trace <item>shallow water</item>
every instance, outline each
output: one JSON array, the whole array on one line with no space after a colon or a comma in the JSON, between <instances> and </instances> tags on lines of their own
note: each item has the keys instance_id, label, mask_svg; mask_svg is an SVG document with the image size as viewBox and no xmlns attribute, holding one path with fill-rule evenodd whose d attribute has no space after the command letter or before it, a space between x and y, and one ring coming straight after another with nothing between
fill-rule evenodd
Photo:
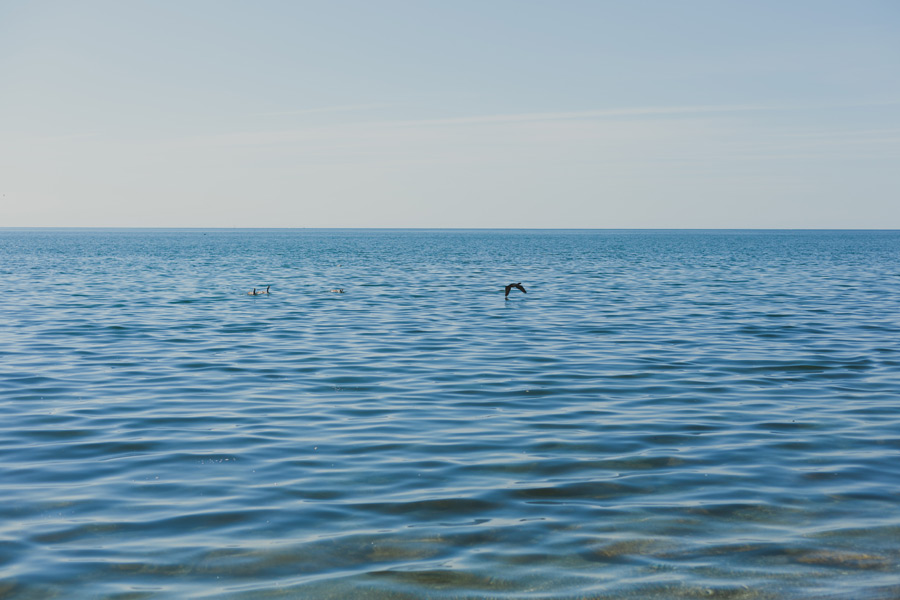
<instances>
[{"instance_id":1,"label":"shallow water","mask_svg":"<svg viewBox=\"0 0 900 600\"><path fill-rule=\"evenodd\" d=\"M121 230L0 230L0 270L6 289L0 308L0 598L24 598L881 598L900 598L900 232ZM502 287L517 280L528 290L504 300ZM252 298L246 291L268 284L273 294Z\"/></svg>"}]
</instances>

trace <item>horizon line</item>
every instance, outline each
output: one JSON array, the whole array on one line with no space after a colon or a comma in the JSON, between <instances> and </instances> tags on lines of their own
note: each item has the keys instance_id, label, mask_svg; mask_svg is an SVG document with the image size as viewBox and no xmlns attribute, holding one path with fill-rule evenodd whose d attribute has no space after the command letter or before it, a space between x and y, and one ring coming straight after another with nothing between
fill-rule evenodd
<instances>
[{"instance_id":1,"label":"horizon line","mask_svg":"<svg viewBox=\"0 0 900 600\"><path fill-rule=\"evenodd\" d=\"M859 227L840 228L824 227L313 227L220 226L0 226L0 231L17 230L214 230L231 231L236 230L251 231L255 230L264 231L326 230L335 231L353 230L358 231L511 231L877 231L881 232L900 231L900 228L881 228Z\"/></svg>"}]
</instances>

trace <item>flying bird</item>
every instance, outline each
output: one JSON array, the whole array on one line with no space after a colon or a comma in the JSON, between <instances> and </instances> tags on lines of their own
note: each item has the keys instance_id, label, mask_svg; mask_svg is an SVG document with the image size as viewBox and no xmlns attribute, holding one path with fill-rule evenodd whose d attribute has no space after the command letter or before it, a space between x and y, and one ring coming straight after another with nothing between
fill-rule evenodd
<instances>
[{"instance_id":1,"label":"flying bird","mask_svg":"<svg viewBox=\"0 0 900 600\"><path fill-rule=\"evenodd\" d=\"M521 284L521 282L517 283L511 283L506 286L505 291L505 299L510 294L511 289L515 288L519 289L522 293L527 293L525 289Z\"/></svg>"}]
</instances>

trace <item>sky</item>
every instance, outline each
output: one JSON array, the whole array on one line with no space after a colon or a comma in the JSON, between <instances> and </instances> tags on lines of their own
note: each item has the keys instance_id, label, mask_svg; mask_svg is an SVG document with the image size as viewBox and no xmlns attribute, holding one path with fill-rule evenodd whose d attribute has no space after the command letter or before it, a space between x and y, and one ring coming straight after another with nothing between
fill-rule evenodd
<instances>
[{"instance_id":1,"label":"sky","mask_svg":"<svg viewBox=\"0 0 900 600\"><path fill-rule=\"evenodd\" d=\"M900 2L893 0L440 0L128 0L0 0L0 227L837 228L900 228Z\"/></svg>"}]
</instances>

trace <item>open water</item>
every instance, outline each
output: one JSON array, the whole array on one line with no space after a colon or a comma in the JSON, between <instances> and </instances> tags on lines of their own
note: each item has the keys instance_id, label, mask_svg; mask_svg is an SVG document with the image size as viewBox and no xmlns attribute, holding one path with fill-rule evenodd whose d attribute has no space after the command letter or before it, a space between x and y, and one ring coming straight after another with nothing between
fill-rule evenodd
<instances>
[{"instance_id":1,"label":"open water","mask_svg":"<svg viewBox=\"0 0 900 600\"><path fill-rule=\"evenodd\" d=\"M579 598L900 598L900 233L801 231L0 230L0 597L5 599L158 598L572 599ZM521 281L526 290L503 297L504 284ZM246 292L269 284L271 295L254 297Z\"/></svg>"}]
</instances>

